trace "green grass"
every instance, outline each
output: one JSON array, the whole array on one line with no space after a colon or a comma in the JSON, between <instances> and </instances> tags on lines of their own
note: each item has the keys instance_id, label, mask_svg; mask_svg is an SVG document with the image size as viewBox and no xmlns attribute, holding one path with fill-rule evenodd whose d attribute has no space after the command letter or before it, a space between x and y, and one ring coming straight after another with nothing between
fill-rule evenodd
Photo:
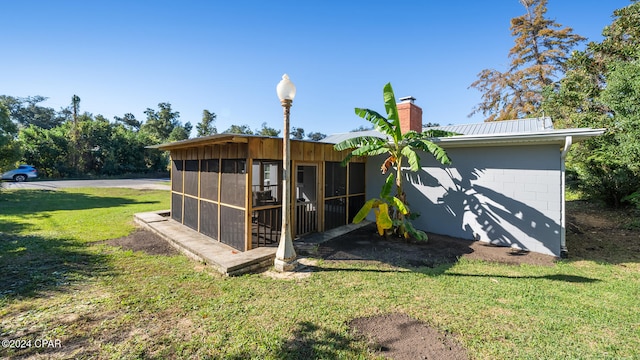
<instances>
[{"instance_id":1,"label":"green grass","mask_svg":"<svg viewBox=\"0 0 640 360\"><path fill-rule=\"evenodd\" d=\"M365 341L352 335L346 324L355 317L402 311L439 329L453 333L475 359L640 359L640 265L636 262L567 261L551 267L513 266L466 260L439 268L399 269L382 266L319 262L313 276L297 280L275 280L258 274L226 279L183 256L152 256L110 247L96 241L127 235L133 228L132 213L168 208L168 192L119 189L82 189L56 192L30 191L4 191L0 199L0 339L61 339L63 348L46 353L47 349L0 349L0 356L19 356L40 353L53 356L115 359L128 358L221 358L298 359L321 358L365 359L374 358Z\"/></svg>"}]
</instances>

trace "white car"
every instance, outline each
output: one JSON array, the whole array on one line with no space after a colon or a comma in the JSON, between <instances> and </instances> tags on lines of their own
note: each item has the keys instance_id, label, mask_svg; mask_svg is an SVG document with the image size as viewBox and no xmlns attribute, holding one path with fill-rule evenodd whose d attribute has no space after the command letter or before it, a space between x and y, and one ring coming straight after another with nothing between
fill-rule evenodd
<instances>
[{"instance_id":1,"label":"white car","mask_svg":"<svg viewBox=\"0 0 640 360\"><path fill-rule=\"evenodd\" d=\"M6 172L2 174L1 179L4 180L12 180L17 182L21 182L26 181L30 178L37 178L38 176L37 169L30 165L20 165L17 169L11 170Z\"/></svg>"}]
</instances>

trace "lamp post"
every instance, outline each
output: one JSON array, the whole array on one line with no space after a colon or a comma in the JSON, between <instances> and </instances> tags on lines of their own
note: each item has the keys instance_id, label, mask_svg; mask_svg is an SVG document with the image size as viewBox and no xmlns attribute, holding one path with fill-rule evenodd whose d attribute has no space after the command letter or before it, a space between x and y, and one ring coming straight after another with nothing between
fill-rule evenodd
<instances>
[{"instance_id":1,"label":"lamp post","mask_svg":"<svg viewBox=\"0 0 640 360\"><path fill-rule=\"evenodd\" d=\"M291 206L291 188L290 161L290 145L289 132L290 110L291 105L296 93L296 87L289 79L288 75L284 74L276 89L279 98L284 109L283 149L283 179L282 184L283 188L282 209L282 226L280 239L274 263L274 266L277 271L291 271L297 266L296 255L291 234L290 216Z\"/></svg>"}]
</instances>

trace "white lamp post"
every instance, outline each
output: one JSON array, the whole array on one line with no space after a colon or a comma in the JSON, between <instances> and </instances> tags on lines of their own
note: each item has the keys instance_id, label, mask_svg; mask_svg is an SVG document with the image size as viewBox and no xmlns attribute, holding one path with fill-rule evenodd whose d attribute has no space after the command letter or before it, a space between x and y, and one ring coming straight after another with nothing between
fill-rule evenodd
<instances>
[{"instance_id":1,"label":"white lamp post","mask_svg":"<svg viewBox=\"0 0 640 360\"><path fill-rule=\"evenodd\" d=\"M291 271L297 266L296 255L291 234L290 215L291 206L290 171L290 137L289 132L290 110L291 105L296 93L296 87L289 79L288 75L284 74L276 89L279 98L284 109L283 149L283 179L282 184L283 188L282 209L282 224L281 235L274 263L274 266L277 271Z\"/></svg>"}]
</instances>

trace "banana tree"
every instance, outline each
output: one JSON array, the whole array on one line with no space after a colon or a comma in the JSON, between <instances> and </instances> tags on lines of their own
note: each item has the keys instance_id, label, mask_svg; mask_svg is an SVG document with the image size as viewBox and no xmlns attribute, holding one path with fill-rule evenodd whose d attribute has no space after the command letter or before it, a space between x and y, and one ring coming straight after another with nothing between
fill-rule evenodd
<instances>
[{"instance_id":1,"label":"banana tree","mask_svg":"<svg viewBox=\"0 0 640 360\"><path fill-rule=\"evenodd\" d=\"M383 90L384 103L387 114L386 118L373 110L360 108L354 109L357 115L372 123L377 131L386 137L364 136L350 138L333 146L338 151L353 149L341 163L345 166L353 156L375 156L383 154L389 154L381 167L382 174L386 174L390 170L396 169L396 177L390 172L383 187L380 199L369 199L354 218L354 223L362 221L372 209L376 215L376 221L380 234L389 231L406 238L410 236L423 240L427 240L426 234L414 228L409 220L414 219L417 215L410 212L403 186L403 163L406 157L410 170L414 172L420 170L420 158L417 151L423 151L430 154L443 165L447 165L451 163L444 149L431 141L435 137L450 136L455 134L439 130L431 130L420 133L413 131L402 134L395 96L391 84L387 83ZM395 179L396 191L394 195L389 195Z\"/></svg>"}]
</instances>

